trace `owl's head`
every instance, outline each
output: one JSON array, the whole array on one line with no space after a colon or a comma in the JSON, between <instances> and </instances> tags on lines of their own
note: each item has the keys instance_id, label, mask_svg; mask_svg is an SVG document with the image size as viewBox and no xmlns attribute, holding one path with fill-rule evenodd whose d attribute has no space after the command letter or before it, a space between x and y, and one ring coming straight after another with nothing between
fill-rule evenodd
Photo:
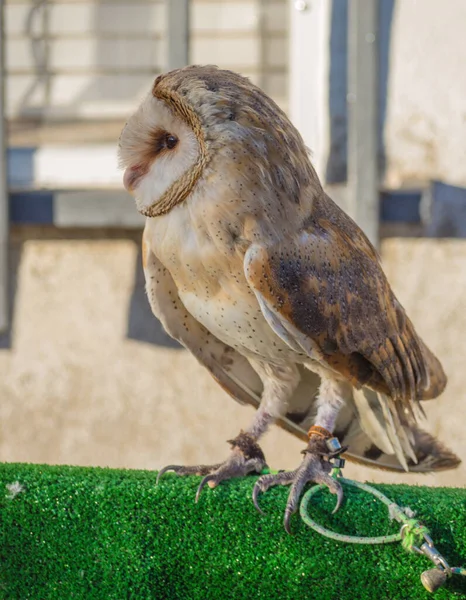
<instances>
[{"instance_id":1,"label":"owl's head","mask_svg":"<svg viewBox=\"0 0 466 600\"><path fill-rule=\"evenodd\" d=\"M293 202L299 202L300 189L317 179L301 136L278 106L256 86L240 75L211 66L190 66L157 77L151 92L128 121L121 134L119 142L120 165L125 169L124 186L134 195L139 212L150 217L162 215L184 201L201 186L210 184L216 179L239 193L246 186L261 193L284 196Z\"/></svg>"}]
</instances>

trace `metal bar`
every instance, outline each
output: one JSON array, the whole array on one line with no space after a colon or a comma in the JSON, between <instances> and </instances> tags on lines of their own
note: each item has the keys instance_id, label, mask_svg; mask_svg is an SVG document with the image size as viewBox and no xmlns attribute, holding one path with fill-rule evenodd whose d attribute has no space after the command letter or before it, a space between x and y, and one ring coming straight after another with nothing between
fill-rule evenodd
<instances>
[{"instance_id":1,"label":"metal bar","mask_svg":"<svg viewBox=\"0 0 466 600\"><path fill-rule=\"evenodd\" d=\"M378 0L350 0L348 20L348 194L349 212L376 247L379 241L379 192L377 128L377 116L378 96L377 92L378 38Z\"/></svg>"},{"instance_id":2,"label":"metal bar","mask_svg":"<svg viewBox=\"0 0 466 600\"><path fill-rule=\"evenodd\" d=\"M180 68L189 64L189 40L190 8L190 0L166 0L168 20L168 70Z\"/></svg>"},{"instance_id":3,"label":"metal bar","mask_svg":"<svg viewBox=\"0 0 466 600\"><path fill-rule=\"evenodd\" d=\"M4 41L5 34L4 27L4 0L0 0L0 332L5 331L9 326L8 285L9 279L8 260L9 230L8 191L7 179L6 148L5 92L5 54L4 50L5 46Z\"/></svg>"}]
</instances>

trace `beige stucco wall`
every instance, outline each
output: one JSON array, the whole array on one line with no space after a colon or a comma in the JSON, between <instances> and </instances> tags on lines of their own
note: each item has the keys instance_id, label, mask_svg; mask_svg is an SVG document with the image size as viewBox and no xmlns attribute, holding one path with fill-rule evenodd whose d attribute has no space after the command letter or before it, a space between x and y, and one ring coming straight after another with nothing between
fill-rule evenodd
<instances>
[{"instance_id":1,"label":"beige stucco wall","mask_svg":"<svg viewBox=\"0 0 466 600\"><path fill-rule=\"evenodd\" d=\"M11 343L0 343L0 461L22 461L155 469L168 463L216 462L228 453L227 441L251 419L251 410L234 403L186 351L171 346L150 316L143 297L138 251L140 233L91 231L73 232L22 228L13 230L12 255L16 285ZM464 418L466 345L466 240L397 239L384 241L383 258L389 276L399 296L424 337L443 360L451 381L443 399L427 404L432 430L461 455L466 449ZM293 468L301 460L302 443L275 427L262 443L271 467ZM416 481L432 484L466 485L466 471L464 467L455 472L420 478ZM386 480L386 476L367 470L349 466L347 475ZM146 329L159 344L134 339L134 330L144 339ZM388 480L402 480L389 474Z\"/></svg>"}]
</instances>

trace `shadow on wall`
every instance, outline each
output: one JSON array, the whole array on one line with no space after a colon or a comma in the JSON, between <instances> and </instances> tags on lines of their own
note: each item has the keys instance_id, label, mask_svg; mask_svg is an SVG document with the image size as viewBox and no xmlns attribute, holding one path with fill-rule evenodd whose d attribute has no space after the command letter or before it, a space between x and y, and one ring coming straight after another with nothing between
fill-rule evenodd
<instances>
[{"instance_id":1,"label":"shadow on wall","mask_svg":"<svg viewBox=\"0 0 466 600\"><path fill-rule=\"evenodd\" d=\"M35 111L30 108L30 104L35 94L39 91L43 94L45 108L50 104L51 74L49 67L50 54L49 49L49 37L50 33L49 29L48 8L47 0L33 0L29 10L26 14L26 18L24 24L24 33L28 36L30 43L31 56L33 63L34 75L31 82L24 92L19 104L19 113L23 116L29 117L35 115Z\"/></svg>"},{"instance_id":2,"label":"shadow on wall","mask_svg":"<svg viewBox=\"0 0 466 600\"><path fill-rule=\"evenodd\" d=\"M9 325L7 330L3 332L0 332L0 350L8 349L12 349L12 329L14 316L14 312L19 266L21 261L22 245L10 244L9 257L9 266L8 293L9 308L8 321Z\"/></svg>"},{"instance_id":3,"label":"shadow on wall","mask_svg":"<svg viewBox=\"0 0 466 600\"><path fill-rule=\"evenodd\" d=\"M348 125L347 102L348 78L347 60L348 28L348 0L333 0L331 15L330 57L329 85L330 137L330 148L326 172L326 179L329 184L344 183L347 179L347 129ZM395 0L385 0L379 3L379 20L378 39L379 69L378 73L379 81L378 95L379 99L379 120L378 124L379 154L379 167L382 175L385 165L385 161L383 141L383 133L386 116L391 31Z\"/></svg>"},{"instance_id":4,"label":"shadow on wall","mask_svg":"<svg viewBox=\"0 0 466 600\"><path fill-rule=\"evenodd\" d=\"M23 222L23 227L15 228L12 232L9 250L9 328L4 332L0 332L0 350L11 350L14 345L14 324L18 285L18 275L21 264L24 243L29 239L55 240L60 239L72 240L112 238L117 239L129 239L138 245L138 253L134 267L134 287L131 294L127 319L126 337L130 339L172 349L182 349L181 345L166 334L159 320L153 315L146 295L140 243L141 234L140 230L96 229L91 230L77 229L63 229L52 227L42 221L30 227ZM19 202L11 216L21 217L30 214L29 210L34 203L25 196L27 201L23 203ZM17 200L25 200L19 194Z\"/></svg>"}]
</instances>

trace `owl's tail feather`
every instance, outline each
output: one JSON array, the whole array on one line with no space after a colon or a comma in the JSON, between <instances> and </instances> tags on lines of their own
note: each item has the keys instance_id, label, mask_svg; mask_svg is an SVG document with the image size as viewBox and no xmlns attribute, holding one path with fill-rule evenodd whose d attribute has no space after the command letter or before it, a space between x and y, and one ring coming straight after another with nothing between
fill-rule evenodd
<instances>
[{"instance_id":1,"label":"owl's tail feather","mask_svg":"<svg viewBox=\"0 0 466 600\"><path fill-rule=\"evenodd\" d=\"M353 405L349 404L341 418L342 424L345 420L352 419L341 437L342 444L349 446L349 458L353 461L388 470L403 470L411 472L428 472L455 468L461 463L460 459L433 436L412 422L402 422L392 400L389 397L366 388L359 390L353 390ZM336 429L340 428L339 422Z\"/></svg>"}]
</instances>

